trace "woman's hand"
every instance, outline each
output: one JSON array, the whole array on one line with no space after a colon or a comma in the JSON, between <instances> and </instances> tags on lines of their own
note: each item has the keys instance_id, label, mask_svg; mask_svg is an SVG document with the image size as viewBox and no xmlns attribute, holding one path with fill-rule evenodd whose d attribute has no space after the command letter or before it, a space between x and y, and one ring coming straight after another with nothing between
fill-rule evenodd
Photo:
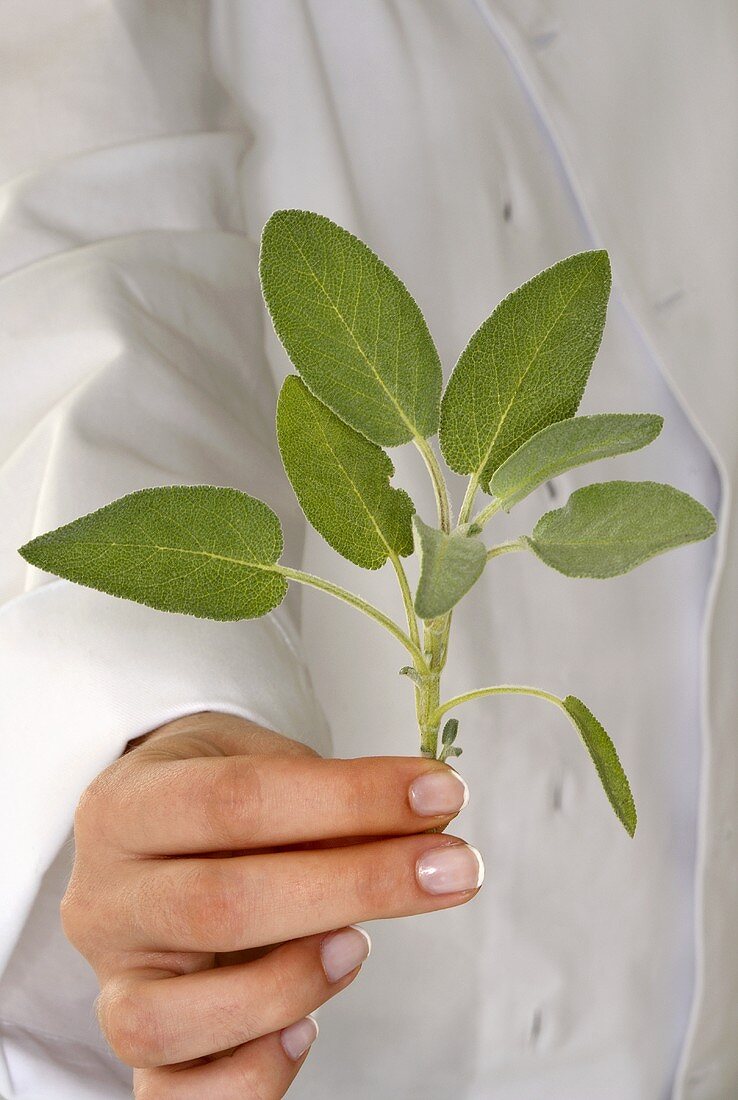
<instances>
[{"instance_id":1,"label":"woman's hand","mask_svg":"<svg viewBox=\"0 0 738 1100\"><path fill-rule=\"evenodd\" d=\"M352 922L425 912L468 902L482 883L482 863L477 853L458 839L425 831L444 826L465 803L466 787L453 770L435 761L395 757L326 761L302 745L234 716L206 712L172 722L149 735L98 776L82 797L75 818L76 860L61 911L66 936L94 967L101 985L97 1017L116 1056L135 1068L135 1095L141 1100L228 1100L250 1096L270 1100L282 1097L302 1065L318 1027L306 1015L352 982L369 951L369 940Z\"/></svg>"}]
</instances>

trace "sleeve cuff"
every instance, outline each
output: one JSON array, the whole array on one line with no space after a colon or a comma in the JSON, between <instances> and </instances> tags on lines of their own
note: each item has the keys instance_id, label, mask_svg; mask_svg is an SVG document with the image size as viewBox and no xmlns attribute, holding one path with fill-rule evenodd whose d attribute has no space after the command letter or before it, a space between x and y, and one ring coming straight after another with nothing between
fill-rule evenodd
<instances>
[{"instance_id":1,"label":"sleeve cuff","mask_svg":"<svg viewBox=\"0 0 738 1100\"><path fill-rule=\"evenodd\" d=\"M0 880L9 886L7 901L0 912L0 975L24 923L42 876L67 836L78 798L90 781L123 751L128 741L168 721L200 710L218 710L248 718L326 753L330 751L329 729L288 626L274 613L262 619L223 623L160 612L62 581L47 583L7 603L0 612L0 772L3 778L3 798L0 802L0 831L5 840L0 857Z\"/></svg>"}]
</instances>

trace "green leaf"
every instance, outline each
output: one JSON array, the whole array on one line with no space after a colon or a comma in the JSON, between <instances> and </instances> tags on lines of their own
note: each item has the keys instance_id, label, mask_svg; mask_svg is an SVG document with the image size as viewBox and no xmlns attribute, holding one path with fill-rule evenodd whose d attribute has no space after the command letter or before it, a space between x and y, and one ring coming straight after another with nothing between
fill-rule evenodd
<instances>
[{"instance_id":1,"label":"green leaf","mask_svg":"<svg viewBox=\"0 0 738 1100\"><path fill-rule=\"evenodd\" d=\"M493 474L490 480L489 489L507 511L546 481L575 467L607 457L636 450L647 445L657 437L663 425L663 417L650 414L602 414L572 418L552 424L538 432L517 449Z\"/></svg>"},{"instance_id":2,"label":"green leaf","mask_svg":"<svg viewBox=\"0 0 738 1100\"><path fill-rule=\"evenodd\" d=\"M449 718L446 722L443 728L441 740L443 746L451 746L456 739L458 731L459 721L455 718Z\"/></svg>"},{"instance_id":3,"label":"green leaf","mask_svg":"<svg viewBox=\"0 0 738 1100\"><path fill-rule=\"evenodd\" d=\"M568 696L562 701L566 712L581 735L594 763L606 794L616 814L628 833L632 837L636 831L637 817L636 810L629 782L620 762L614 745L600 722L580 700L572 696Z\"/></svg>"},{"instance_id":4,"label":"green leaf","mask_svg":"<svg viewBox=\"0 0 738 1100\"><path fill-rule=\"evenodd\" d=\"M208 486L175 486L145 489L123 497L94 512L36 538L19 549L22 556L35 566L77 583L162 610L218 620L235 620L262 616L281 603L288 585L276 566L284 545L279 519L265 503L234 489Z\"/></svg>"},{"instance_id":5,"label":"green leaf","mask_svg":"<svg viewBox=\"0 0 738 1100\"><path fill-rule=\"evenodd\" d=\"M530 437L549 424L572 417L579 406L602 335L611 280L608 255L602 250L574 255L544 271L505 298L471 338L454 369L441 404L440 445L448 467L462 474L473 474L485 488L492 473Z\"/></svg>"},{"instance_id":6,"label":"green leaf","mask_svg":"<svg viewBox=\"0 0 738 1100\"><path fill-rule=\"evenodd\" d=\"M413 550L412 517L414 505L405 491L390 486L389 481L395 468L385 452L345 423L311 393L301 379L293 375L284 380L277 407L277 436L285 469L301 506L310 522L332 547L349 560L367 569L377 569L385 563L391 552L409 556Z\"/></svg>"},{"instance_id":7,"label":"green leaf","mask_svg":"<svg viewBox=\"0 0 738 1100\"><path fill-rule=\"evenodd\" d=\"M406 676L418 687L422 687L422 680L416 669L412 666L404 666L399 669L399 675Z\"/></svg>"},{"instance_id":8,"label":"green leaf","mask_svg":"<svg viewBox=\"0 0 738 1100\"><path fill-rule=\"evenodd\" d=\"M414 603L417 614L424 620L435 618L449 611L472 587L483 571L486 563L486 547L478 537L469 535L462 527L449 535L427 525L415 514L413 521L420 560L420 575Z\"/></svg>"},{"instance_id":9,"label":"green leaf","mask_svg":"<svg viewBox=\"0 0 738 1100\"><path fill-rule=\"evenodd\" d=\"M454 744L457 738L459 722L457 718L449 718L444 725L441 737L441 751L438 758L443 762L450 757L454 758L460 756L463 751L461 747Z\"/></svg>"},{"instance_id":10,"label":"green leaf","mask_svg":"<svg viewBox=\"0 0 738 1100\"><path fill-rule=\"evenodd\" d=\"M671 486L649 482L612 481L587 486L574 492L564 507L547 513L539 520L532 534L524 540L543 562L567 576L605 578L623 574L656 555L681 545L702 540L712 535L716 528L715 519L706 508L687 494Z\"/></svg>"},{"instance_id":11,"label":"green leaf","mask_svg":"<svg viewBox=\"0 0 738 1100\"><path fill-rule=\"evenodd\" d=\"M440 361L421 311L402 282L361 240L323 216L303 210L280 210L273 214L264 227L261 244L260 273L262 289L277 334L308 388L343 420L378 445L396 445L437 432L442 378Z\"/></svg>"}]
</instances>

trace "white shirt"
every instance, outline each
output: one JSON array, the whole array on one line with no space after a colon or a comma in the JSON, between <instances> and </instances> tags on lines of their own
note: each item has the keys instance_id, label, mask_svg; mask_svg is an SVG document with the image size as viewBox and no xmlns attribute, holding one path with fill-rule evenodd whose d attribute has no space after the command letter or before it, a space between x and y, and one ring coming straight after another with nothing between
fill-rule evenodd
<instances>
[{"instance_id":1,"label":"white shirt","mask_svg":"<svg viewBox=\"0 0 738 1100\"><path fill-rule=\"evenodd\" d=\"M373 925L375 951L353 990L321 1010L321 1036L293 1091L311 1100L335 1095L524 1100L724 1100L738 1089L729 1007L716 1023L713 1006L738 1001L738 973L715 971L735 901L725 854L732 805L712 762L735 715L713 639L709 670L700 647L708 614L723 630L716 586L724 560L729 480L730 342L719 300L732 269L715 241L708 307L695 302L709 278L697 260L687 197L725 212L684 140L725 142L715 117L709 139L678 108L683 85L708 110L719 97L724 27L697 20L684 0L661 53L667 5L627 6L615 22L605 4L316 0L96 5L9 3L0 129L3 156L0 291L4 552L0 560L3 814L5 903L0 921L0 1091L5 1098L115 1098L130 1095L130 1074L108 1054L93 1022L94 975L61 937L56 911L71 858L68 826L80 790L135 736L176 715L203 708L231 709L329 750L324 708L337 755L416 751L410 692L397 673L402 655L364 620L313 592L259 622L217 624L156 613L28 571L14 549L28 538L143 485L206 481L237 486L269 501L284 520L290 557L396 610L390 576L358 572L306 531L280 467L273 437L275 388L290 368L266 321L255 274L260 226L275 207L297 206L320 210L359 234L399 272L424 308L447 372L472 331L509 289L560 257L593 245L609 247L616 267L613 303L583 411L662 411L665 431L649 450L557 479L556 501L581 484L616 476L671 481L721 512L721 538L655 561L610 582L568 581L521 554L497 562L457 615L446 691L517 679L584 697L610 730L633 782L640 827L632 843L614 822L585 752L559 715L533 700L480 701L461 713L462 772L472 781L472 802L455 828L483 850L489 875L474 904L430 917ZM401 482L429 520L432 497L412 453L392 451ZM500 524L500 535L527 531L552 500L543 488ZM656 188L679 152L684 155L668 192ZM687 38L699 80L678 64ZM704 376L693 386L687 368L698 361ZM735 773L735 745L721 771Z\"/></svg>"}]
</instances>

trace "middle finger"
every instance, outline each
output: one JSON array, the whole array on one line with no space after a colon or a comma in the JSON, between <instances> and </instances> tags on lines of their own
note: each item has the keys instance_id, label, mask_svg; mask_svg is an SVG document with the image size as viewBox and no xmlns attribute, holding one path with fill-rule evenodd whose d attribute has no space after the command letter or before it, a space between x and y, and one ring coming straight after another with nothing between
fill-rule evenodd
<instances>
[{"instance_id":1,"label":"middle finger","mask_svg":"<svg viewBox=\"0 0 738 1100\"><path fill-rule=\"evenodd\" d=\"M231 952L290 940L365 920L417 914L454 906L470 900L483 881L483 864L478 851L454 836L424 834L327 849L263 853L226 858L143 861L131 865L135 881L123 881L113 917L131 949L161 951Z\"/></svg>"},{"instance_id":2,"label":"middle finger","mask_svg":"<svg viewBox=\"0 0 738 1100\"><path fill-rule=\"evenodd\" d=\"M216 968L189 974L162 977L158 971L128 971L105 984L96 1004L100 1023L114 1052L124 1062L140 1069L186 1062L226 1051L296 1023L351 983L369 952L369 937L359 929L349 928L283 945L254 962Z\"/></svg>"}]
</instances>

